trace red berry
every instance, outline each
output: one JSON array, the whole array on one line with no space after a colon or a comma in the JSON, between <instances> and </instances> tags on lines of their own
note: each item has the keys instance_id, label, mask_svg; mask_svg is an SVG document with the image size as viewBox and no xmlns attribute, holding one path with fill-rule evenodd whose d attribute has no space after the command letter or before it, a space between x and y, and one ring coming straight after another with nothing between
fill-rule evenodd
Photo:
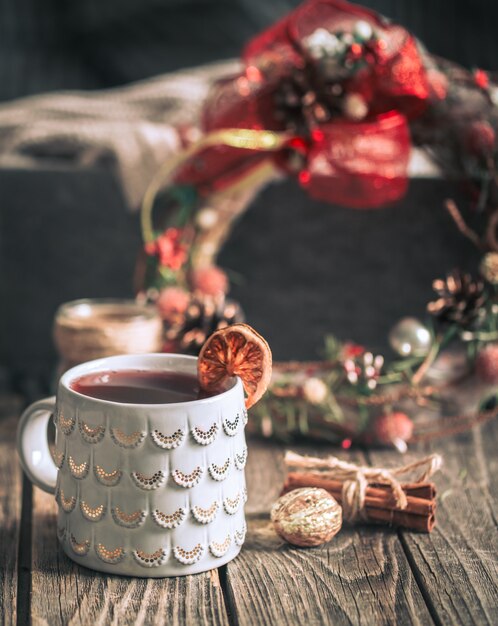
<instances>
[{"instance_id":1,"label":"red berry","mask_svg":"<svg viewBox=\"0 0 498 626\"><path fill-rule=\"evenodd\" d=\"M477 86L483 89L486 89L489 85L489 76L487 72L481 69L478 69L474 71L474 81Z\"/></svg>"},{"instance_id":2,"label":"red berry","mask_svg":"<svg viewBox=\"0 0 498 626\"><path fill-rule=\"evenodd\" d=\"M476 362L476 371L479 378L484 382L493 384L498 382L498 343L494 343L482 348L477 357Z\"/></svg>"},{"instance_id":3,"label":"red berry","mask_svg":"<svg viewBox=\"0 0 498 626\"><path fill-rule=\"evenodd\" d=\"M410 439L413 433L414 426L412 421L405 413L399 412L394 412L380 416L375 420L374 427L374 433L376 440L380 443L389 445L397 440L406 441Z\"/></svg>"},{"instance_id":4,"label":"red berry","mask_svg":"<svg viewBox=\"0 0 498 626\"><path fill-rule=\"evenodd\" d=\"M470 124L467 133L467 146L471 153L488 155L493 153L495 147L496 135L494 130L490 123L486 121L475 121Z\"/></svg>"}]
</instances>

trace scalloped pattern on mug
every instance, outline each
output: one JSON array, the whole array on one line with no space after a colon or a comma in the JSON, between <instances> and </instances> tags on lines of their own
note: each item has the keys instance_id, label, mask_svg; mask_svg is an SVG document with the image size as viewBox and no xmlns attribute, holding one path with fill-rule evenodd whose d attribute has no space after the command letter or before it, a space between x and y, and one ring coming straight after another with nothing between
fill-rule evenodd
<instances>
[{"instance_id":1,"label":"scalloped pattern on mug","mask_svg":"<svg viewBox=\"0 0 498 626\"><path fill-rule=\"evenodd\" d=\"M115 506L111 508L111 512L114 522L118 525L127 528L137 528L143 524L146 518L146 512L140 509L128 514L123 511L119 506Z\"/></svg>"},{"instance_id":2,"label":"scalloped pattern on mug","mask_svg":"<svg viewBox=\"0 0 498 626\"><path fill-rule=\"evenodd\" d=\"M166 476L160 469L151 475L146 475L140 472L132 472L131 475L133 480L138 487L142 489L147 491L154 490L161 486L166 481Z\"/></svg>"},{"instance_id":3,"label":"scalloped pattern on mug","mask_svg":"<svg viewBox=\"0 0 498 626\"><path fill-rule=\"evenodd\" d=\"M92 426L79 418L78 423L80 434L84 441L91 444L95 444L100 442L103 438L105 433L105 427L101 425Z\"/></svg>"},{"instance_id":4,"label":"scalloped pattern on mug","mask_svg":"<svg viewBox=\"0 0 498 626\"><path fill-rule=\"evenodd\" d=\"M201 507L197 505L191 508L192 515L197 522L203 524L207 524L212 522L215 518L219 509L219 505L217 501L213 501L213 503L209 507L205 508Z\"/></svg>"},{"instance_id":5,"label":"scalloped pattern on mug","mask_svg":"<svg viewBox=\"0 0 498 626\"><path fill-rule=\"evenodd\" d=\"M110 487L114 486L118 484L120 480L122 475L122 471L118 469L108 472L105 471L102 466L98 465L94 465L94 473L97 480L99 482L105 486Z\"/></svg>"},{"instance_id":6,"label":"scalloped pattern on mug","mask_svg":"<svg viewBox=\"0 0 498 626\"><path fill-rule=\"evenodd\" d=\"M248 451L247 447L244 447L242 451L239 453L235 453L234 458L234 463L236 468L241 471L245 468L247 460Z\"/></svg>"},{"instance_id":7,"label":"scalloped pattern on mug","mask_svg":"<svg viewBox=\"0 0 498 626\"><path fill-rule=\"evenodd\" d=\"M70 513L74 510L76 503L76 496L71 496L67 498L65 496L62 487L58 492L58 500L61 507L65 513Z\"/></svg>"},{"instance_id":8,"label":"scalloped pattern on mug","mask_svg":"<svg viewBox=\"0 0 498 626\"><path fill-rule=\"evenodd\" d=\"M192 427L191 432L193 438L198 444L203 445L207 445L212 443L215 439L218 433L219 427L217 422L214 422L208 430L204 430L198 427Z\"/></svg>"},{"instance_id":9,"label":"scalloped pattern on mug","mask_svg":"<svg viewBox=\"0 0 498 626\"><path fill-rule=\"evenodd\" d=\"M71 417L67 418L61 412L58 416L58 420L57 423L60 428L65 435L68 436L71 434L74 428L76 421L75 417Z\"/></svg>"},{"instance_id":10,"label":"scalloped pattern on mug","mask_svg":"<svg viewBox=\"0 0 498 626\"><path fill-rule=\"evenodd\" d=\"M166 561L167 557L167 551L162 547L151 553L147 553L141 550L133 550L132 553L134 558L141 566L146 567L157 567L161 565Z\"/></svg>"},{"instance_id":11,"label":"scalloped pattern on mug","mask_svg":"<svg viewBox=\"0 0 498 626\"><path fill-rule=\"evenodd\" d=\"M228 457L224 464L218 465L212 462L208 467L209 473L214 480L218 481L222 481L226 479L229 473L230 467L230 457Z\"/></svg>"},{"instance_id":12,"label":"scalloped pattern on mug","mask_svg":"<svg viewBox=\"0 0 498 626\"><path fill-rule=\"evenodd\" d=\"M89 551L90 547L90 543L89 539L79 542L72 533L70 536L70 545L74 553L79 556L85 556Z\"/></svg>"},{"instance_id":13,"label":"scalloped pattern on mug","mask_svg":"<svg viewBox=\"0 0 498 626\"><path fill-rule=\"evenodd\" d=\"M238 546L240 546L244 543L247 530L247 526L245 522L244 522L240 530L236 530L234 534L234 538L235 542Z\"/></svg>"},{"instance_id":14,"label":"scalloped pattern on mug","mask_svg":"<svg viewBox=\"0 0 498 626\"><path fill-rule=\"evenodd\" d=\"M61 543L64 539L66 534L66 528L63 526L57 526L56 533L57 533L57 537Z\"/></svg>"},{"instance_id":15,"label":"scalloped pattern on mug","mask_svg":"<svg viewBox=\"0 0 498 626\"><path fill-rule=\"evenodd\" d=\"M179 486L186 488L190 488L198 484L203 474L203 470L199 465L190 473L185 473L181 471L176 469L171 472L171 476L174 482Z\"/></svg>"},{"instance_id":16,"label":"scalloped pattern on mug","mask_svg":"<svg viewBox=\"0 0 498 626\"><path fill-rule=\"evenodd\" d=\"M111 437L114 442L121 447L127 449L132 449L138 447L144 440L147 432L141 431L135 431L129 434L124 433L123 431L117 428L111 428Z\"/></svg>"},{"instance_id":17,"label":"scalloped pattern on mug","mask_svg":"<svg viewBox=\"0 0 498 626\"><path fill-rule=\"evenodd\" d=\"M184 441L185 437L185 430L179 429L170 435L166 435L158 430L156 429L151 431L150 435L153 442L159 447L163 449L175 449Z\"/></svg>"},{"instance_id":18,"label":"scalloped pattern on mug","mask_svg":"<svg viewBox=\"0 0 498 626\"><path fill-rule=\"evenodd\" d=\"M229 533L223 542L211 541L209 545L209 549L211 553L214 557L220 558L224 556L228 551L230 547L231 543L231 537Z\"/></svg>"},{"instance_id":19,"label":"scalloped pattern on mug","mask_svg":"<svg viewBox=\"0 0 498 626\"><path fill-rule=\"evenodd\" d=\"M59 452L56 450L52 450L51 453L55 465L56 465L57 469L61 469L63 465L65 458L65 453L63 452Z\"/></svg>"},{"instance_id":20,"label":"scalloped pattern on mug","mask_svg":"<svg viewBox=\"0 0 498 626\"><path fill-rule=\"evenodd\" d=\"M71 476L79 480L83 479L87 476L89 469L89 462L83 462L78 464L71 455L68 458L68 464Z\"/></svg>"},{"instance_id":21,"label":"scalloped pattern on mug","mask_svg":"<svg viewBox=\"0 0 498 626\"><path fill-rule=\"evenodd\" d=\"M186 519L187 513L186 509L179 507L174 513L170 514L166 514L158 509L152 510L151 514L152 518L156 524L163 528L170 529L176 528Z\"/></svg>"},{"instance_id":22,"label":"scalloped pattern on mug","mask_svg":"<svg viewBox=\"0 0 498 626\"><path fill-rule=\"evenodd\" d=\"M109 549L105 547L103 543L98 543L95 547L95 551L98 557L104 562L110 564L114 564L118 563L124 559L125 553L124 547L118 547L114 549Z\"/></svg>"},{"instance_id":23,"label":"scalloped pattern on mug","mask_svg":"<svg viewBox=\"0 0 498 626\"><path fill-rule=\"evenodd\" d=\"M238 511L240 504L242 500L242 496L240 492L232 498L226 497L223 501L223 505L226 513L230 515L234 515Z\"/></svg>"},{"instance_id":24,"label":"scalloped pattern on mug","mask_svg":"<svg viewBox=\"0 0 498 626\"><path fill-rule=\"evenodd\" d=\"M181 563L185 565L191 565L198 561L201 557L204 551L204 547L199 543L198 544L191 549L192 550L187 550L179 546L175 546L173 549L173 553L176 559Z\"/></svg>"},{"instance_id":25,"label":"scalloped pattern on mug","mask_svg":"<svg viewBox=\"0 0 498 626\"><path fill-rule=\"evenodd\" d=\"M106 508L104 504L97 505L96 507L91 507L88 503L81 499L80 504L80 509L83 516L89 521L94 522L98 522L105 516Z\"/></svg>"},{"instance_id":26,"label":"scalloped pattern on mug","mask_svg":"<svg viewBox=\"0 0 498 626\"><path fill-rule=\"evenodd\" d=\"M239 425L241 421L241 418L238 412L234 420L224 419L223 422L223 428L226 434L231 437L236 435Z\"/></svg>"}]
</instances>

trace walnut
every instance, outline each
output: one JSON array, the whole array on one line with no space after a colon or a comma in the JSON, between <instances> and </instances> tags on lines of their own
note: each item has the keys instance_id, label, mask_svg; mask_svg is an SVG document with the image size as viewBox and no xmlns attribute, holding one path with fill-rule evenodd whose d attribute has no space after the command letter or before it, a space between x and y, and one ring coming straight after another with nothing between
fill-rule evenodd
<instances>
[{"instance_id":1,"label":"walnut","mask_svg":"<svg viewBox=\"0 0 498 626\"><path fill-rule=\"evenodd\" d=\"M280 497L273 506L271 512L271 518L275 531L283 538L291 544L302 547L318 546L331 540L341 528L342 522L342 509L333 497L326 491L320 488L301 488L292 491Z\"/></svg>"}]
</instances>

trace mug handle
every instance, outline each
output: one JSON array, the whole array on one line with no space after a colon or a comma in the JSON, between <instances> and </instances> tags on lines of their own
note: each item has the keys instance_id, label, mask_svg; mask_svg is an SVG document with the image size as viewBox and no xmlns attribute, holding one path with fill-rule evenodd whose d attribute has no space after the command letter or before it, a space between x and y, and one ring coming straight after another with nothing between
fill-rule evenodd
<instances>
[{"instance_id":1,"label":"mug handle","mask_svg":"<svg viewBox=\"0 0 498 626\"><path fill-rule=\"evenodd\" d=\"M49 493L54 494L56 485L57 469L48 445L47 428L50 417L54 413L56 400L55 396L34 402L22 413L17 430L17 448L22 468L32 483Z\"/></svg>"}]
</instances>

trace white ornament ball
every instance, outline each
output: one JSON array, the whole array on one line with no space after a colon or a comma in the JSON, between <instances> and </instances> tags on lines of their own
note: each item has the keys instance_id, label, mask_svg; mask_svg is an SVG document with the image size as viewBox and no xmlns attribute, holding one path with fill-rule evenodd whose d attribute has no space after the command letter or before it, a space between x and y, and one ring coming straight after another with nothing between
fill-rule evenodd
<instances>
[{"instance_id":1,"label":"white ornament ball","mask_svg":"<svg viewBox=\"0 0 498 626\"><path fill-rule=\"evenodd\" d=\"M389 342L392 349L399 355L403 357L407 357L411 356L422 357L426 356L431 347L432 341L431 335L427 328L416 318L408 317L402 319L394 326L389 334Z\"/></svg>"},{"instance_id":2,"label":"white ornament ball","mask_svg":"<svg viewBox=\"0 0 498 626\"><path fill-rule=\"evenodd\" d=\"M347 117L352 120L357 121L363 120L368 114L368 106L364 98L360 94L356 93L351 93L344 96L343 107L343 111L346 116Z\"/></svg>"},{"instance_id":3,"label":"white ornament ball","mask_svg":"<svg viewBox=\"0 0 498 626\"><path fill-rule=\"evenodd\" d=\"M212 208L204 208L197 214L196 218L196 222L199 227L203 230L208 230L216 225L218 221L218 214L216 210Z\"/></svg>"},{"instance_id":4,"label":"white ornament ball","mask_svg":"<svg viewBox=\"0 0 498 626\"><path fill-rule=\"evenodd\" d=\"M303 394L306 400L312 404L316 405L321 404L325 401L328 393L328 389L325 383L319 378L311 377L306 380L303 386Z\"/></svg>"},{"instance_id":5,"label":"white ornament ball","mask_svg":"<svg viewBox=\"0 0 498 626\"><path fill-rule=\"evenodd\" d=\"M373 30L370 24L363 20L361 20L355 23L354 30L354 34L362 41L367 41L371 38L373 34Z\"/></svg>"}]
</instances>

